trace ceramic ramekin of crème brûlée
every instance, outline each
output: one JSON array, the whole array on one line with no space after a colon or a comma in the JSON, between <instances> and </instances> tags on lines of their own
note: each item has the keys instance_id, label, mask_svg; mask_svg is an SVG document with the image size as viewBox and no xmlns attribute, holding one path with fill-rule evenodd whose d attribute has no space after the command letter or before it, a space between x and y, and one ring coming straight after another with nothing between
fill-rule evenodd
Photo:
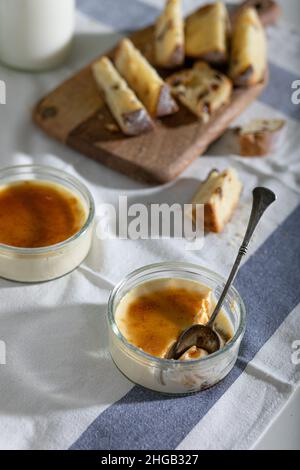
<instances>
[{"instance_id":1,"label":"ceramic ramekin of cr\u00e8me br\u00fbl\u00e9e","mask_svg":"<svg viewBox=\"0 0 300 470\"><path fill-rule=\"evenodd\" d=\"M122 373L133 382L149 389L168 394L186 394L196 392L212 386L224 378L234 366L245 329L246 313L243 301L235 288L231 287L214 327L220 339L222 349L212 354L194 347L189 350L178 360L170 360L165 358L166 353L184 329L194 323L207 323L226 280L223 277L203 267L187 263L167 262L147 266L137 270L130 274L115 287L109 298L107 319L108 321L110 354L115 364Z\"/></svg>"},{"instance_id":2,"label":"ceramic ramekin of cr\u00e8me br\u00fbl\u00e9e","mask_svg":"<svg viewBox=\"0 0 300 470\"><path fill-rule=\"evenodd\" d=\"M32 165L23 165L0 169L0 277L21 282L42 282L60 277L74 270L86 257L91 247L95 209L93 199L88 189L76 178L61 170L46 166Z\"/></svg>"}]
</instances>

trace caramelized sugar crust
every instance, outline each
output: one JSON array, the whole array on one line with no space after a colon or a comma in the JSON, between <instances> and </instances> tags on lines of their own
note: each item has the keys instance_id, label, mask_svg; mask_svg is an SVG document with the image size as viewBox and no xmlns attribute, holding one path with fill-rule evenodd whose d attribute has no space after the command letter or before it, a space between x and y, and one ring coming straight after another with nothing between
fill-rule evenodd
<instances>
[{"instance_id":1,"label":"caramelized sugar crust","mask_svg":"<svg viewBox=\"0 0 300 470\"><path fill-rule=\"evenodd\" d=\"M25 181L12 184L0 189L0 243L12 246L26 248L35 248L49 246L66 240L78 232L82 227L86 220L86 212L80 200L75 194L59 185L45 182Z\"/></svg>"},{"instance_id":2,"label":"caramelized sugar crust","mask_svg":"<svg viewBox=\"0 0 300 470\"><path fill-rule=\"evenodd\" d=\"M118 327L129 342L151 355L159 357L164 357L171 344L175 341L183 330L195 323L207 323L210 304L206 295L199 291L176 287L169 287L136 297L127 306L122 315L117 318Z\"/></svg>"}]
</instances>

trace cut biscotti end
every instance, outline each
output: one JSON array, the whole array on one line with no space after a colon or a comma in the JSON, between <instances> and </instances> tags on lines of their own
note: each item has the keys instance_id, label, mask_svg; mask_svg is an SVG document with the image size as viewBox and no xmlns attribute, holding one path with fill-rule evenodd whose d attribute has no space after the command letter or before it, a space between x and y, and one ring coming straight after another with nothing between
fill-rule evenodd
<instances>
[{"instance_id":1,"label":"cut biscotti end","mask_svg":"<svg viewBox=\"0 0 300 470\"><path fill-rule=\"evenodd\" d=\"M141 53L133 44L129 39L123 39L118 46L115 56L115 64L118 70L127 82L129 86L133 89L152 117L159 117L172 114L178 110L178 106L172 97L170 88L162 79L151 65Z\"/></svg>"},{"instance_id":2,"label":"cut biscotti end","mask_svg":"<svg viewBox=\"0 0 300 470\"><path fill-rule=\"evenodd\" d=\"M231 81L227 76L212 68L205 62L200 61L195 64L192 69L187 69L171 75L167 80L171 87L173 95L178 98L181 103L197 116L205 123L209 121L212 114L230 101L232 90L232 85Z\"/></svg>"},{"instance_id":3,"label":"cut biscotti end","mask_svg":"<svg viewBox=\"0 0 300 470\"><path fill-rule=\"evenodd\" d=\"M138 135L144 132L150 131L153 127L153 122L143 105L138 99L134 93L120 75L108 58L104 56L92 65L92 69L95 80L97 84L103 92L105 101L114 117L124 134L129 135Z\"/></svg>"},{"instance_id":4,"label":"cut biscotti end","mask_svg":"<svg viewBox=\"0 0 300 470\"><path fill-rule=\"evenodd\" d=\"M274 0L245 0L237 10L236 13L234 10L231 16L231 21L235 21L236 16L240 13L241 9L242 8L254 7L257 12L264 27L265 26L269 26L277 23L278 20L282 13L281 8L278 3Z\"/></svg>"},{"instance_id":5,"label":"cut biscotti end","mask_svg":"<svg viewBox=\"0 0 300 470\"><path fill-rule=\"evenodd\" d=\"M185 54L184 45L184 23L182 15L181 0L167 0L165 8L161 16L157 19L155 27L155 61L157 66L168 68L176 67L184 63Z\"/></svg>"},{"instance_id":6,"label":"cut biscotti end","mask_svg":"<svg viewBox=\"0 0 300 470\"><path fill-rule=\"evenodd\" d=\"M238 204L242 189L242 184L235 169L229 168L222 172L215 170L211 171L206 180L201 184L199 189L192 201L193 204L204 204L204 227L206 232L222 232L226 224L231 218ZM194 219L197 211L193 211L193 217Z\"/></svg>"},{"instance_id":7,"label":"cut biscotti end","mask_svg":"<svg viewBox=\"0 0 300 470\"><path fill-rule=\"evenodd\" d=\"M217 2L202 7L187 17L185 31L185 47L186 55L193 58L198 58L209 62L218 64L226 62L228 58L228 45L229 19L226 7L222 2Z\"/></svg>"},{"instance_id":8,"label":"cut biscotti end","mask_svg":"<svg viewBox=\"0 0 300 470\"><path fill-rule=\"evenodd\" d=\"M285 126L285 121L278 119L257 119L238 129L238 134L240 150L240 156L264 156L275 150L279 144L283 129Z\"/></svg>"},{"instance_id":9,"label":"cut biscotti end","mask_svg":"<svg viewBox=\"0 0 300 470\"><path fill-rule=\"evenodd\" d=\"M229 75L232 79L235 85L240 86L250 86L260 83L264 79L267 68L267 46L265 32L255 8L243 8L235 20L233 28L232 39L232 44Z\"/></svg>"}]
</instances>

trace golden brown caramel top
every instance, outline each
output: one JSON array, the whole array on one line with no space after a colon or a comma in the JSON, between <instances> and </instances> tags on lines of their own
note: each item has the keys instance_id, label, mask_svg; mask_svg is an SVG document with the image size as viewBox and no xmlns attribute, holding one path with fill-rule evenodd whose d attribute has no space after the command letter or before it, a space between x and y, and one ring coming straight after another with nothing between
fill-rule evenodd
<instances>
[{"instance_id":1,"label":"golden brown caramel top","mask_svg":"<svg viewBox=\"0 0 300 470\"><path fill-rule=\"evenodd\" d=\"M49 246L64 241L78 232L82 227L86 220L86 212L80 200L75 194L59 185L45 182L25 181L24 182L16 183L0 188L0 243L12 246L26 248L33 248Z\"/></svg>"},{"instance_id":2,"label":"golden brown caramel top","mask_svg":"<svg viewBox=\"0 0 300 470\"><path fill-rule=\"evenodd\" d=\"M162 287L158 288L157 281L146 283L123 298L116 312L116 322L121 332L129 342L151 355L159 357L163 357L182 331L194 323L207 323L209 317L210 307L210 290L197 283L190 282L190 289L186 280L179 280L176 282L173 280L161 281Z\"/></svg>"}]
</instances>

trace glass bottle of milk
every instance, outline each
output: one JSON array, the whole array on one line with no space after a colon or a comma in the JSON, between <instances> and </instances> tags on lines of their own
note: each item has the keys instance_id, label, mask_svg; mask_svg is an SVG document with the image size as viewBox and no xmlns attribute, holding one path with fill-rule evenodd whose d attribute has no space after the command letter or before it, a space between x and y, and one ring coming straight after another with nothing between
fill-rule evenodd
<instances>
[{"instance_id":1,"label":"glass bottle of milk","mask_svg":"<svg viewBox=\"0 0 300 470\"><path fill-rule=\"evenodd\" d=\"M75 0L0 0L0 61L14 68L31 71L36 71L54 68L63 62L69 50L74 33Z\"/></svg>"}]
</instances>

